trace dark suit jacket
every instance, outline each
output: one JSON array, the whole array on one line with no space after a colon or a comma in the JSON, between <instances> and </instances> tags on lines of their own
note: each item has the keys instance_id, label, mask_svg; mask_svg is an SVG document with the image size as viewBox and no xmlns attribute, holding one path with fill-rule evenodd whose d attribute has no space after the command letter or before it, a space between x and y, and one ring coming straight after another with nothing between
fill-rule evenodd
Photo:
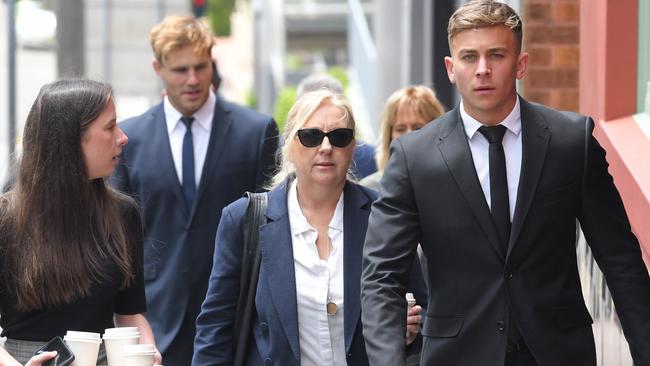
<instances>
[{"instance_id":1,"label":"dark suit jacket","mask_svg":"<svg viewBox=\"0 0 650 366\"><path fill-rule=\"evenodd\" d=\"M269 192L267 215L268 223L260 227L261 264L256 297L256 314L253 319L252 339L249 346L250 354L247 360L247 365L265 365L270 364L288 366L300 364L296 285L291 236L287 204L287 182ZM217 234L213 268L208 292L197 322L197 332L193 365L232 365L232 330L240 283L239 276L243 243L242 227L248 200L242 198L224 209ZM361 332L359 280L361 273L361 257L370 206L376 195L373 191L349 182L344 189L344 295L345 302L344 329L348 365L369 365Z\"/></svg>"},{"instance_id":2,"label":"dark suit jacket","mask_svg":"<svg viewBox=\"0 0 650 366\"><path fill-rule=\"evenodd\" d=\"M429 307L422 331L424 338L422 365L504 365L508 313L512 312L525 341L540 366L596 365L591 319L584 302L576 262L576 218L580 223L597 261L605 275L634 358L639 364L650 365L650 283L637 240L632 233L619 195L608 172L604 151L592 136L593 120L576 114L562 113L521 100L522 125L522 168L507 255L500 247L497 233L477 176L458 107L417 132L406 135L392 144L391 156L382 181L382 197L373 205L364 251L364 266L362 278L362 318L368 354L372 365L403 365L402 319L394 315L406 310L400 300L404 296L406 272L420 242L428 260Z\"/></svg>"},{"instance_id":3,"label":"dark suit jacket","mask_svg":"<svg viewBox=\"0 0 650 366\"><path fill-rule=\"evenodd\" d=\"M217 98L208 149L193 208L187 207L172 159L162 102L140 116L125 121L119 125L129 137L129 142L123 149L122 160L111 179L113 185L135 197L142 207L145 227L144 272L148 310L146 316L152 326L158 347L164 353L174 341L188 344L187 365L191 357L195 320L206 292L211 269L215 235L223 207L241 197L244 192L259 190L274 164L274 155L278 142L278 131L275 123L271 118ZM183 322L192 330L191 334L175 340Z\"/></svg>"}]
</instances>

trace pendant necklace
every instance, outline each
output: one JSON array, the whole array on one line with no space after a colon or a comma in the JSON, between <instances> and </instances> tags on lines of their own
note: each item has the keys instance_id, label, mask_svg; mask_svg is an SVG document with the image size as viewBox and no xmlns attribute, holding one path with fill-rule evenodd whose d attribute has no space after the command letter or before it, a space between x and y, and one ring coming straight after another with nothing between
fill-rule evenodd
<instances>
[{"instance_id":1,"label":"pendant necklace","mask_svg":"<svg viewBox=\"0 0 650 366\"><path fill-rule=\"evenodd\" d=\"M328 290L326 307L326 311L328 316L332 316L336 315L338 309L337 305L329 294L330 281L329 270L328 271ZM329 257L332 244L331 239L328 235L328 245L327 258L329 261ZM296 190L297 201L301 211L305 217L304 211L302 207L297 189Z\"/></svg>"},{"instance_id":2,"label":"pendant necklace","mask_svg":"<svg viewBox=\"0 0 650 366\"><path fill-rule=\"evenodd\" d=\"M337 305L333 300L331 296L329 295L330 281L329 268L328 271L328 292L326 308L328 316L332 316L336 315L338 309ZM332 245L331 238L330 239L328 235L328 261Z\"/></svg>"},{"instance_id":3,"label":"pendant necklace","mask_svg":"<svg viewBox=\"0 0 650 366\"><path fill-rule=\"evenodd\" d=\"M335 304L330 296L328 296L327 309L327 314L330 316L332 316L336 314L337 312L337 307L336 302Z\"/></svg>"}]
</instances>

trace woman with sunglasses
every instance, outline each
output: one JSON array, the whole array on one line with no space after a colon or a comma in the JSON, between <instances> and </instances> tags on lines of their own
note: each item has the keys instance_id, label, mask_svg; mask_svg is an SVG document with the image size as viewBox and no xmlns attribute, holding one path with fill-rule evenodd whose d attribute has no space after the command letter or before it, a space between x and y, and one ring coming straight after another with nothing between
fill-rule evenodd
<instances>
[{"instance_id":1,"label":"woman with sunglasses","mask_svg":"<svg viewBox=\"0 0 650 366\"><path fill-rule=\"evenodd\" d=\"M376 197L375 193L350 181L348 173L354 150L354 119L350 106L342 96L323 89L305 94L297 100L288 115L280 170L274 178L274 188L268 193L267 224L260 226L260 241L261 263L258 281L251 336L245 365L368 365L360 319L360 278L362 251L371 204ZM233 363L233 328L239 291L243 241L243 225L247 203L247 199L240 199L224 209L216 240L213 269L207 295L197 322L193 365L224 365ZM405 316L410 342L419 330L421 306L415 306Z\"/></svg>"}]
</instances>

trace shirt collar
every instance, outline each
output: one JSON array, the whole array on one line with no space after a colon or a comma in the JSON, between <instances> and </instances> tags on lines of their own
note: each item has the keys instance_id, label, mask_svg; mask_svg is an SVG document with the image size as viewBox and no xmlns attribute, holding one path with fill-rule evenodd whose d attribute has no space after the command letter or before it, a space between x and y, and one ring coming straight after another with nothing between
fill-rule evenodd
<instances>
[{"instance_id":1,"label":"shirt collar","mask_svg":"<svg viewBox=\"0 0 650 366\"><path fill-rule=\"evenodd\" d=\"M210 90L208 98L198 111L193 114L194 122L204 130L207 132L211 132L212 123L214 115L214 108L216 101L216 95ZM163 106L166 119L167 130L169 134L182 123L180 119L183 115L170 103L168 96L164 96Z\"/></svg>"},{"instance_id":2,"label":"shirt collar","mask_svg":"<svg viewBox=\"0 0 650 366\"><path fill-rule=\"evenodd\" d=\"M519 96L518 98L517 96L515 105L510 113L499 124L504 126L517 137L521 131L521 117ZM460 106L460 113L467 137L471 140L478 130L483 124L471 116L465 111L463 103L461 99Z\"/></svg>"},{"instance_id":3,"label":"shirt collar","mask_svg":"<svg viewBox=\"0 0 650 366\"><path fill-rule=\"evenodd\" d=\"M297 192L297 183L298 177L291 182L288 193L288 210L289 214L291 231L293 235L301 234L311 230L315 230L308 222L301 209L298 201ZM339 231L343 231L343 207L344 193L342 192L337 203L334 214L328 226L331 229Z\"/></svg>"}]
</instances>

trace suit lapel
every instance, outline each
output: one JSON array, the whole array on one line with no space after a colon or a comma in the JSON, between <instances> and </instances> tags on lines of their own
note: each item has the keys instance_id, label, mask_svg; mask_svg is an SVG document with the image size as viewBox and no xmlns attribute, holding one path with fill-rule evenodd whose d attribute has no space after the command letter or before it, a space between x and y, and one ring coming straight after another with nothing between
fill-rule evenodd
<instances>
[{"instance_id":1,"label":"suit lapel","mask_svg":"<svg viewBox=\"0 0 650 366\"><path fill-rule=\"evenodd\" d=\"M508 247L508 257L512 251L516 243L534 196L544 163L550 138L550 133L543 117L536 112L531 104L520 98L521 106L522 136L522 168L519 183L516 203L510 239Z\"/></svg>"},{"instance_id":2,"label":"suit lapel","mask_svg":"<svg viewBox=\"0 0 650 366\"><path fill-rule=\"evenodd\" d=\"M444 123L443 129L438 146L445 162L455 181L459 187L474 215L489 241L499 256L503 259L505 258L500 240L476 172L467 138L460 115L459 106L453 112L448 114L446 118L436 123Z\"/></svg>"},{"instance_id":3,"label":"suit lapel","mask_svg":"<svg viewBox=\"0 0 650 366\"><path fill-rule=\"evenodd\" d=\"M344 300L345 304L344 317L344 332L346 352L350 350L354 334L360 319L361 308L360 307L360 288L361 268L362 253L367 225L371 201L357 186L347 183L344 192Z\"/></svg>"},{"instance_id":4,"label":"suit lapel","mask_svg":"<svg viewBox=\"0 0 650 366\"><path fill-rule=\"evenodd\" d=\"M230 111L225 109L221 100L217 95L217 100L215 105L210 137L203 167L202 169L201 178L193 206L191 209L190 223L192 221L202 200L201 199L209 184L209 180L212 176L212 172L216 171L219 160L222 156L222 151L226 143L229 130L232 124L232 120L230 117Z\"/></svg>"},{"instance_id":5,"label":"suit lapel","mask_svg":"<svg viewBox=\"0 0 650 366\"><path fill-rule=\"evenodd\" d=\"M167 186L171 187L177 200L187 218L191 208L187 205L173 160L169 138L169 134L167 130L166 117L164 112L163 103L160 103L157 108L153 110L152 114L154 129L154 140L152 144L155 150L153 156L159 160L157 161L160 165L161 176L168 181Z\"/></svg>"},{"instance_id":6,"label":"suit lapel","mask_svg":"<svg viewBox=\"0 0 650 366\"><path fill-rule=\"evenodd\" d=\"M286 182L280 187L269 192L269 201L267 215L269 222L261 227L260 232L261 253L262 257L260 273L264 273L270 290L272 302L283 327L294 357L299 361L299 336L295 273L293 255L292 240L288 215Z\"/></svg>"}]
</instances>

